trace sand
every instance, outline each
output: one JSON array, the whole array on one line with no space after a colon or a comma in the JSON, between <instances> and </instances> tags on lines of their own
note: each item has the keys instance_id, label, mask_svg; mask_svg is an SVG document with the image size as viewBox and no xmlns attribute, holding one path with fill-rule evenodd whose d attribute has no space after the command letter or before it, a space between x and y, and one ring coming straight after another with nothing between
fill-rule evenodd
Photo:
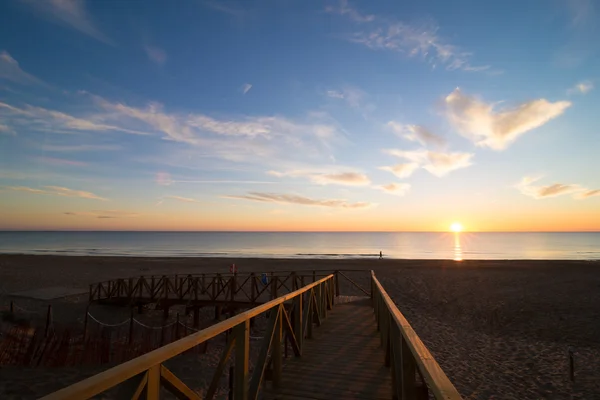
<instances>
[{"instance_id":1,"label":"sand","mask_svg":"<svg viewBox=\"0 0 600 400\"><path fill-rule=\"evenodd\" d=\"M11 299L43 320L45 307L52 302L58 324L80 323L87 298L83 296L47 301L10 297L9 293L56 286L80 288L97 281L142 275L179 273L226 272L233 261L241 272L251 271L333 269L372 269L465 399L600 399L600 263L580 261L481 261L367 260L300 260L252 259L79 257L2 255L0 259L0 307L7 306ZM0 369L0 398L35 398L90 375L103 368L26 369L11 367ZM192 358L174 365L177 374L197 376L197 359ZM574 349L575 381L569 379L568 348ZM356 277L368 288L367 274L362 278ZM117 319L121 316L108 313L103 316Z\"/></svg>"}]
</instances>

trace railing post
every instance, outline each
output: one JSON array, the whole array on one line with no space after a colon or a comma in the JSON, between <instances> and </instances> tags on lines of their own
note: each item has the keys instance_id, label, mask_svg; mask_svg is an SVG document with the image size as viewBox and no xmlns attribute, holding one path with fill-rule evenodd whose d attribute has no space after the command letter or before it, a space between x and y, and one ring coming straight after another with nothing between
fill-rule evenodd
<instances>
[{"instance_id":1,"label":"railing post","mask_svg":"<svg viewBox=\"0 0 600 400\"><path fill-rule=\"evenodd\" d=\"M335 283L336 297L338 297L340 296L340 292L339 275L339 271L336 270L335 273Z\"/></svg>"},{"instance_id":2,"label":"railing post","mask_svg":"<svg viewBox=\"0 0 600 400\"><path fill-rule=\"evenodd\" d=\"M303 310L302 311L303 306L302 302L303 294L299 294L294 300L294 316L293 314L294 322L294 330L295 330L294 334L300 350L300 353L302 353L303 339L303 329L302 324L303 318L302 314Z\"/></svg>"},{"instance_id":3,"label":"railing post","mask_svg":"<svg viewBox=\"0 0 600 400\"><path fill-rule=\"evenodd\" d=\"M278 313L277 320L273 337L272 348L272 364L273 370L272 374L273 386L276 388L280 387L281 383L282 355L282 319L283 305L279 305L277 313Z\"/></svg>"},{"instance_id":4,"label":"railing post","mask_svg":"<svg viewBox=\"0 0 600 400\"><path fill-rule=\"evenodd\" d=\"M233 328L233 332L235 339L235 367L234 390L234 400L248 400L248 386L249 352L249 334L250 330L249 325L249 320L245 320Z\"/></svg>"},{"instance_id":5,"label":"railing post","mask_svg":"<svg viewBox=\"0 0 600 400\"><path fill-rule=\"evenodd\" d=\"M312 303L313 301L313 292L314 288L313 288L309 290L307 294L308 298L307 303L308 307L307 314L307 326L306 331L307 329L306 337L310 339L312 339L313 335L313 328L314 308Z\"/></svg>"},{"instance_id":6,"label":"railing post","mask_svg":"<svg viewBox=\"0 0 600 400\"><path fill-rule=\"evenodd\" d=\"M415 374L416 370L415 361L413 356L403 336L401 338L401 353L402 375L402 387L403 399L410 400L416 400L416 378Z\"/></svg>"},{"instance_id":7,"label":"railing post","mask_svg":"<svg viewBox=\"0 0 600 400\"><path fill-rule=\"evenodd\" d=\"M160 364L153 366L148 370L148 376L146 390L146 400L158 400L160 397Z\"/></svg>"}]
</instances>

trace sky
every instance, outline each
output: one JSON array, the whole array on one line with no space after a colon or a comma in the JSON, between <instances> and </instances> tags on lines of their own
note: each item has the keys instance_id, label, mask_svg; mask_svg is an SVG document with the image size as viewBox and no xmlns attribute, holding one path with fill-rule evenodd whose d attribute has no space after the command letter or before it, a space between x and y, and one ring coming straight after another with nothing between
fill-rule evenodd
<instances>
[{"instance_id":1,"label":"sky","mask_svg":"<svg viewBox=\"0 0 600 400\"><path fill-rule=\"evenodd\" d=\"M341 0L183 0L178 2L150 1L8 0L0 2L0 230L57 230L446 231L456 221L469 231L600 231L600 92L600 4L592 0L540 0L492 2L476 0L379 1Z\"/></svg>"}]
</instances>

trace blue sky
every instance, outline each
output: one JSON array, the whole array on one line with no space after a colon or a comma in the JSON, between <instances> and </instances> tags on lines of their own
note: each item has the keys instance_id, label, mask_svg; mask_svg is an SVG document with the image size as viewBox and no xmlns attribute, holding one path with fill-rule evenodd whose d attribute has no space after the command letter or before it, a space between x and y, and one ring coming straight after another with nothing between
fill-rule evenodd
<instances>
[{"instance_id":1,"label":"blue sky","mask_svg":"<svg viewBox=\"0 0 600 400\"><path fill-rule=\"evenodd\" d=\"M181 1L175 6L160 1L8 0L0 4L0 229L444 230L455 220L473 230L600 230L599 124L597 119L600 60L600 7L591 0L561 0L516 2L446 1Z\"/></svg>"}]
</instances>

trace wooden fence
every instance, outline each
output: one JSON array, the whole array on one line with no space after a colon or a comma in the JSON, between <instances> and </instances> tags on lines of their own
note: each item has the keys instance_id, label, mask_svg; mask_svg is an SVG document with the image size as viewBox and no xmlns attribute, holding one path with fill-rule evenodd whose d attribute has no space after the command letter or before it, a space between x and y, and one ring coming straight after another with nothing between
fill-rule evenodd
<instances>
[{"instance_id":1,"label":"wooden fence","mask_svg":"<svg viewBox=\"0 0 600 400\"><path fill-rule=\"evenodd\" d=\"M312 338L314 324L320 326L327 313L334 305L335 291L334 275L331 274L296 290L193 334L63 389L42 398L46 400L87 399L125 382L125 389L132 389L129 398L138 399L143 395L148 400L158 399L161 385L180 398L193 399L201 399L200 395L192 390L169 370L165 367L164 362L203 343L219 334L232 330L215 372L204 399L213 399L231 353L235 353L233 396L235 400L257 399L266 369L270 366L269 375L274 387L280 386L283 347L291 346L295 356L301 356L305 337ZM251 376L249 372L249 342L250 320L266 312L269 312L269 320Z\"/></svg>"},{"instance_id":2,"label":"wooden fence","mask_svg":"<svg viewBox=\"0 0 600 400\"><path fill-rule=\"evenodd\" d=\"M377 324L385 354L385 363L387 367L391 367L393 386L393 392L398 399L416 400L429 399L429 391L435 399L456 400L462 399L460 395L416 333L377 279L373 271L371 271L373 302L376 316ZM420 382L417 381L417 374L420 378Z\"/></svg>"},{"instance_id":3,"label":"wooden fence","mask_svg":"<svg viewBox=\"0 0 600 400\"><path fill-rule=\"evenodd\" d=\"M251 307L275 299L281 295L286 294L328 275L333 274L336 295L340 295L340 287L345 285L362 295L370 296L367 282L366 289L352 279L351 274L361 274L369 280L368 271L362 270L351 270L319 271L315 270L303 272L285 272L218 274L145 276L101 282L90 285L89 294L89 302L114 303L128 305L152 303L157 303L166 308L173 304L204 305L232 305L239 306L246 305Z\"/></svg>"}]
</instances>

